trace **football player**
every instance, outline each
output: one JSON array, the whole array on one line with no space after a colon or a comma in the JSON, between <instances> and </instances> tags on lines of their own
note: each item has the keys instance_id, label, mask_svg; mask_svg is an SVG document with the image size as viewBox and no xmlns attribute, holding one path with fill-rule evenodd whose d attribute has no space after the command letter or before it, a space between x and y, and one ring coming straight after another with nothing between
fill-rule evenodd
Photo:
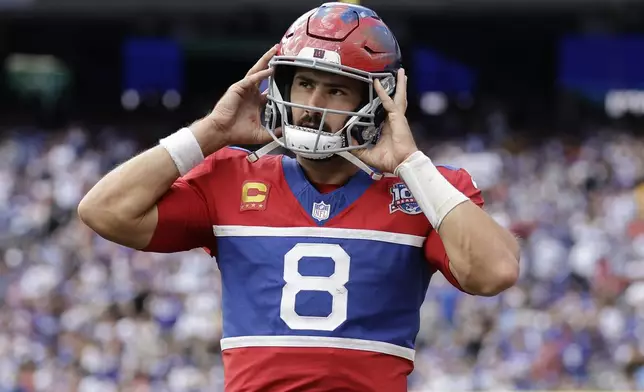
<instances>
[{"instance_id":1,"label":"football player","mask_svg":"<svg viewBox=\"0 0 644 392\"><path fill-rule=\"evenodd\" d=\"M158 145L117 167L92 188L79 205L79 217L101 236L128 247L151 252L176 252L205 247L215 259L222 275L223 353L227 391L405 391L414 360L414 343L419 327L419 313L431 276L438 271L457 288L472 295L493 296L513 285L518 277L519 247L515 238L484 212L481 192L464 169L436 165L417 148L405 116L407 81L398 43L385 23L369 8L342 3L326 3L297 19L276 46L270 49L240 81L232 85L209 115L161 140ZM280 145L295 153L296 158L265 154ZM230 145L265 144L252 154ZM261 94L258 85L268 78L268 91Z\"/></svg>"}]
</instances>

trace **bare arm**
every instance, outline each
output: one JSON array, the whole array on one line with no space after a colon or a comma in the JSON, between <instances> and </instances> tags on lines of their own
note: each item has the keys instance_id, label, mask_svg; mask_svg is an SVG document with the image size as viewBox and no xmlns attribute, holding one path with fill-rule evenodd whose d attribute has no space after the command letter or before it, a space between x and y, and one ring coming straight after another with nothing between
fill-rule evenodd
<instances>
[{"instance_id":1,"label":"bare arm","mask_svg":"<svg viewBox=\"0 0 644 392\"><path fill-rule=\"evenodd\" d=\"M79 204L78 213L82 221L104 238L128 247L139 249L146 248L152 239L159 221L158 201L168 192L180 176L180 172L168 151L163 146L156 146L126 162L110 172L93 187ZM258 90L260 82L270 76L272 72L268 67L269 61L275 53L276 46L265 53L249 71L244 78L230 87L209 115L191 125L190 129L201 149L202 155L199 160L210 155L229 144L260 144L268 142L271 138L261 125L260 112L267 100ZM194 141L191 138L190 151L195 152ZM194 163L191 158L189 167ZM201 155L197 149L196 154Z\"/></svg>"},{"instance_id":2,"label":"bare arm","mask_svg":"<svg viewBox=\"0 0 644 392\"><path fill-rule=\"evenodd\" d=\"M99 181L80 202L78 209L79 216L82 221L104 238L125 246L137 249L143 249L150 243L158 222L157 201L165 194L179 177L179 172L169 153L162 146L156 146L131 159L114 169ZM211 132L206 119L194 123L191 128L205 155L212 153L223 147L226 143L212 131Z\"/></svg>"},{"instance_id":3,"label":"bare arm","mask_svg":"<svg viewBox=\"0 0 644 392\"><path fill-rule=\"evenodd\" d=\"M453 184L438 170L427 156L418 151L409 156L397 169L429 221L436 231L430 233L426 247L426 255L429 261L436 265L451 282L470 294L486 296L496 295L515 284L519 273L520 248L517 239L508 231L499 225L481 208L483 201L469 174L462 169L449 176Z\"/></svg>"},{"instance_id":4,"label":"bare arm","mask_svg":"<svg viewBox=\"0 0 644 392\"><path fill-rule=\"evenodd\" d=\"M380 139L374 148L353 152L364 162L385 172L393 172L404 181L432 226L437 230L439 238L430 235L429 239L438 240L439 244L433 243L425 245L430 253L440 250L440 255L434 254L429 260L437 263L449 279L453 277L462 289L472 294L483 295L495 295L513 285L517 280L519 269L519 246L514 236L496 223L486 212L471 201L471 197L458 190L441 174L428 157L418 150L405 115L407 104L406 88L407 80L404 70L400 69L397 74L396 92L392 99L377 79L374 83L374 87L387 114Z\"/></svg>"},{"instance_id":5,"label":"bare arm","mask_svg":"<svg viewBox=\"0 0 644 392\"><path fill-rule=\"evenodd\" d=\"M472 294L490 296L495 295L512 286L518 277L520 247L515 237L505 229L497 224L486 212L471 201L467 201L453 208L443 220L438 231L450 261L449 268L457 281L465 291Z\"/></svg>"}]
</instances>

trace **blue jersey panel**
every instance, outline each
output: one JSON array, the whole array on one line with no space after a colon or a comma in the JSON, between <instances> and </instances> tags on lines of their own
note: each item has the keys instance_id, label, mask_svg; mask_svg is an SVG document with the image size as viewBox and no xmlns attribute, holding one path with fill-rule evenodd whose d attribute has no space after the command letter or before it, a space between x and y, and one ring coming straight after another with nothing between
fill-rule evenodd
<instances>
[{"instance_id":1,"label":"blue jersey panel","mask_svg":"<svg viewBox=\"0 0 644 392\"><path fill-rule=\"evenodd\" d=\"M297 198L302 208L309 213L318 225L323 225L325 221L333 218L360 198L373 182L369 175L362 171L357 173L343 186L329 193L320 193L307 179L301 167L295 159L284 156L282 160L285 178L293 195ZM312 216L314 204L320 205L320 207L329 211L321 217Z\"/></svg>"},{"instance_id":2,"label":"blue jersey panel","mask_svg":"<svg viewBox=\"0 0 644 392\"><path fill-rule=\"evenodd\" d=\"M419 327L419 309L424 299L430 275L421 247L362 239L263 236L259 237L228 237L218 237L218 263L222 274L224 338L244 336L317 336L350 338L386 342L412 349Z\"/></svg>"}]
</instances>

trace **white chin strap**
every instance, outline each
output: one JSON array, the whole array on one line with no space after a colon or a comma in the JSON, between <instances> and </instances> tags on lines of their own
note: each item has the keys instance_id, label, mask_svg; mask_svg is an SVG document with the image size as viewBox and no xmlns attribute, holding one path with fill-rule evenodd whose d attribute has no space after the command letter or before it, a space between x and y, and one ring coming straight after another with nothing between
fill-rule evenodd
<instances>
[{"instance_id":1,"label":"white chin strap","mask_svg":"<svg viewBox=\"0 0 644 392\"><path fill-rule=\"evenodd\" d=\"M259 149L255 151L250 153L247 158L252 164L258 160L263 156L273 151L281 146L280 142L283 143L283 137L277 139L280 141L273 141L267 144Z\"/></svg>"},{"instance_id":2,"label":"white chin strap","mask_svg":"<svg viewBox=\"0 0 644 392\"><path fill-rule=\"evenodd\" d=\"M356 166L368 174L374 180L380 180L384 177L393 177L396 175L389 173L384 173L384 175L375 171L355 156L349 152L344 151L334 154L342 157ZM280 137L278 141L274 141L264 146L256 151L250 153L247 158L251 162L255 162L263 156L280 147L280 143L284 143L284 137ZM304 154L295 153L304 157Z\"/></svg>"},{"instance_id":3,"label":"white chin strap","mask_svg":"<svg viewBox=\"0 0 644 392\"><path fill-rule=\"evenodd\" d=\"M374 180L379 180L383 178L383 174L376 172L363 162L354 155L349 152L343 151L335 154L344 158L348 161L352 163L359 168L367 173ZM384 176L387 176L386 172Z\"/></svg>"}]
</instances>

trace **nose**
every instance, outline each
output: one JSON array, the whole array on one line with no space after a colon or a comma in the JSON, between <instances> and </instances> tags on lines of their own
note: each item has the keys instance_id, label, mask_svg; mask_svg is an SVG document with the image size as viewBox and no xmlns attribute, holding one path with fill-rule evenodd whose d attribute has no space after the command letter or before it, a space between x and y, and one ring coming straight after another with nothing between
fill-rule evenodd
<instances>
[{"instance_id":1,"label":"nose","mask_svg":"<svg viewBox=\"0 0 644 392\"><path fill-rule=\"evenodd\" d=\"M313 89L309 97L308 101L308 105L310 106L323 108L326 106L324 106L326 101L325 96L321 88L316 88L314 89ZM311 114L313 113L308 113Z\"/></svg>"}]
</instances>

